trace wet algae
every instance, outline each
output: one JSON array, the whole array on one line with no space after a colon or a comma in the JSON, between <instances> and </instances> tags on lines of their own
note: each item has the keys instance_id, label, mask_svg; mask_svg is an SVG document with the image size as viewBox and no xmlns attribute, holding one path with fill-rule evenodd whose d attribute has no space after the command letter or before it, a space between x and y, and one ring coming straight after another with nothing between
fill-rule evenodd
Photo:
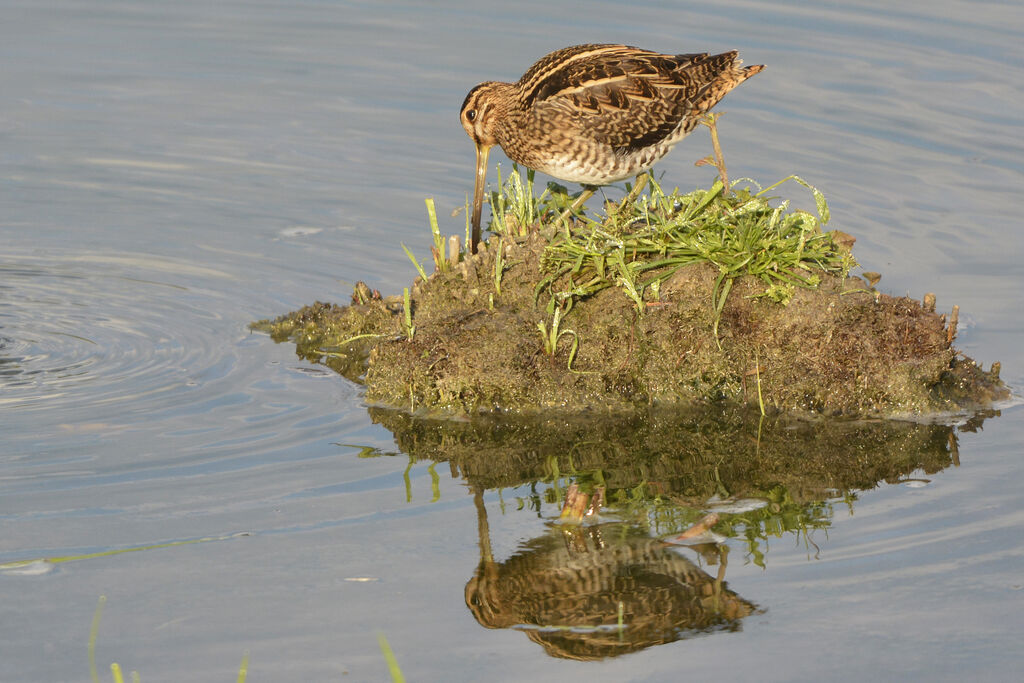
<instances>
[{"instance_id":1,"label":"wet algae","mask_svg":"<svg viewBox=\"0 0 1024 683\"><path fill-rule=\"evenodd\" d=\"M720 181L708 190L665 195L658 186L627 206L609 206L603 219L558 221L559 204L550 197L537 198L510 183L490 201L501 210L490 228L496 233L474 256L445 247L435 228L435 273L417 280L404 297L383 297L360 282L348 306L319 303L254 327L268 331L275 340L295 342L299 356L328 365L351 380L364 383L367 402L429 415L469 416L493 412L527 414L556 409L594 412L707 401L757 405L767 412L856 417L915 417L982 410L1009 395L995 368L987 373L953 347L956 322L934 312L934 301L884 295L862 278L850 277L852 238L842 233L821 231L828 214L822 197L814 188L818 217L749 189L726 191Z\"/></svg>"}]
</instances>

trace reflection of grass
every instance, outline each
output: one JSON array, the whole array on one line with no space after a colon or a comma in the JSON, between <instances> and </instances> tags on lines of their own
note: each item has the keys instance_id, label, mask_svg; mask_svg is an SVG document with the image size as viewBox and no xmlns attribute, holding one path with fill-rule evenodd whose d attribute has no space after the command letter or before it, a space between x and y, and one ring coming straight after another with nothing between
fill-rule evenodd
<instances>
[{"instance_id":1,"label":"reflection of grass","mask_svg":"<svg viewBox=\"0 0 1024 683\"><path fill-rule=\"evenodd\" d=\"M334 445L350 448L360 449L355 457L367 459L386 456L390 457L399 455L399 453L382 450L374 447L349 444L335 443ZM431 463L427 468L431 481L432 503L439 501L441 496L440 483L440 477L436 470L436 463ZM412 468L417 462L415 458L408 456L408 463L403 473L406 495L406 502L411 502L413 498L411 475Z\"/></svg>"},{"instance_id":2,"label":"reflection of grass","mask_svg":"<svg viewBox=\"0 0 1024 683\"><path fill-rule=\"evenodd\" d=\"M793 533L803 540L806 548L813 546L816 556L818 548L811 538L811 532L817 529L828 529L834 516L833 503L829 501L819 501L800 504L795 501L784 487L779 486L765 493L769 504L763 508L738 515L724 515L716 528L717 532L731 538L742 537L746 540L748 556L754 564L763 568L765 564L762 546L766 546L769 537L781 538L785 533ZM855 495L847 492L843 501L851 508Z\"/></svg>"},{"instance_id":3,"label":"reflection of grass","mask_svg":"<svg viewBox=\"0 0 1024 683\"><path fill-rule=\"evenodd\" d=\"M495 492L503 513L519 510L546 520L557 518L570 483L577 485L579 494L591 494L604 487L604 512L664 539L678 535L711 511L721 517L714 529L754 564L763 564L771 541L790 535L812 555L835 515L856 502L856 492L900 479L917 470L934 473L952 465L958 456L957 432L948 425L889 421L824 420L808 422L761 416L755 410L710 406L698 409L653 409L641 418L628 414L568 416L554 412L542 418L485 418L464 422L422 419L395 411L371 408L371 417L395 434L398 448L409 454L410 472L421 472L414 463L445 463L453 478L472 489ZM352 446L363 458L385 454Z\"/></svg>"},{"instance_id":4,"label":"reflection of grass","mask_svg":"<svg viewBox=\"0 0 1024 683\"><path fill-rule=\"evenodd\" d=\"M528 510L542 515L545 505L561 505L569 484L575 483L582 492L591 493L599 487L605 488L606 512L626 520L645 525L655 536L669 536L679 534L700 520L709 511L689 500L683 500L670 493L664 493L661 483L644 481L628 487L611 487L603 470L577 470L573 468L568 472L562 472L556 457L549 457L546 463L547 476L529 484L529 494L516 497L518 510ZM812 530L829 528L833 514L832 503L827 501L796 502L784 486L777 486L767 491L747 491L743 497L763 500L765 504L759 508L742 512L721 514L715 532L728 538L742 538L746 540L748 557L759 566L764 566L764 546L770 536L779 537L790 532L802 537L807 545L814 546L809 534ZM729 492L719 482L717 495L729 499ZM852 506L853 494L847 494L845 501Z\"/></svg>"},{"instance_id":5,"label":"reflection of grass","mask_svg":"<svg viewBox=\"0 0 1024 683\"><path fill-rule=\"evenodd\" d=\"M100 679L97 673L95 651L102 611L106 601L106 596L100 595L91 626L88 647L88 655L91 680L95 683L99 683ZM249 655L247 651L243 656L236 683L245 683L248 670ZM112 662L110 667L114 683L123 683L123 677L120 665L116 662ZM133 670L131 676L132 683L139 683L141 679L139 673Z\"/></svg>"},{"instance_id":6,"label":"reflection of grass","mask_svg":"<svg viewBox=\"0 0 1024 683\"><path fill-rule=\"evenodd\" d=\"M817 553L818 549L811 537L812 531L830 528L833 515L833 500L797 502L783 485L766 491L746 493L745 497L760 500L764 504L754 509L733 513L719 512L719 521L714 528L714 532L727 538L744 539L747 557L755 564L763 568L767 542L770 537L780 538L789 532L803 539L805 546ZM699 521L710 509L659 492L660 484L643 482L632 487L607 489L605 513L647 527L654 536L665 537L677 535ZM529 485L529 494L516 497L518 510L527 510L542 514L545 505L560 505L570 483L576 483L582 491L591 492L599 486L606 486L602 471L580 472L563 477L556 466L551 476ZM851 508L856 495L848 492L842 500Z\"/></svg>"}]
</instances>

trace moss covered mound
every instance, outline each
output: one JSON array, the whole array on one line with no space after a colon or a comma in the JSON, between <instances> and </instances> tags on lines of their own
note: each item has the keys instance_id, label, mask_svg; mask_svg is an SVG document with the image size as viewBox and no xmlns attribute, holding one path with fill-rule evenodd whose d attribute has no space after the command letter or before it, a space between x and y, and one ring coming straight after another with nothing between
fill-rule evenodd
<instances>
[{"instance_id":1,"label":"moss covered mound","mask_svg":"<svg viewBox=\"0 0 1024 683\"><path fill-rule=\"evenodd\" d=\"M821 272L817 287L792 289L785 305L765 296L764 279L749 275L731 278L728 297L721 297L721 268L703 262L676 269L639 303L613 285L574 300L573 306L547 306L538 289L545 279L542 259L553 235L535 231L520 239L493 238L478 254L413 286L407 309L401 297L383 298L360 283L349 306L317 304L257 325L278 340L295 342L300 356L327 364L352 380L365 383L367 402L419 412L456 416L495 411L525 414L552 409L619 409L649 404L724 401L761 405L770 411L865 417L899 417L962 412L988 407L1009 395L996 370L987 373L952 347L954 332L929 304L880 294L859 278L838 277ZM569 292L578 282L565 273L544 286Z\"/></svg>"}]
</instances>

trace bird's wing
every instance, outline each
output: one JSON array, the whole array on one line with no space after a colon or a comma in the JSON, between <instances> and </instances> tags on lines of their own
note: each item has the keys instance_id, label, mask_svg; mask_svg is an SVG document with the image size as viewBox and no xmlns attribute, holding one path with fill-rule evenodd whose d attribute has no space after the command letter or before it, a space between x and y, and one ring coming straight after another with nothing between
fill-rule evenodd
<instances>
[{"instance_id":1,"label":"bird's wing","mask_svg":"<svg viewBox=\"0 0 1024 683\"><path fill-rule=\"evenodd\" d=\"M705 53L666 55L621 45L590 45L570 48L553 53L533 66L519 82L525 103L540 117L547 111L558 111L561 116L571 116L590 136L615 148L629 150L646 147L670 136L691 113L719 72L735 61L735 52L710 57Z\"/></svg>"}]
</instances>

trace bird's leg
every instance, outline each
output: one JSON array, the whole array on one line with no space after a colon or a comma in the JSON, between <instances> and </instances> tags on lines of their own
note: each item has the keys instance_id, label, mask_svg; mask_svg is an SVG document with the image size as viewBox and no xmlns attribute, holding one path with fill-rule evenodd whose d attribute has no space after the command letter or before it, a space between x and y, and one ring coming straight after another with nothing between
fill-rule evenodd
<instances>
[{"instance_id":1,"label":"bird's leg","mask_svg":"<svg viewBox=\"0 0 1024 683\"><path fill-rule=\"evenodd\" d=\"M583 185L583 191L574 201L559 217L558 222L561 223L566 221L580 210L585 202L596 192L596 186Z\"/></svg>"},{"instance_id":2,"label":"bird's leg","mask_svg":"<svg viewBox=\"0 0 1024 683\"><path fill-rule=\"evenodd\" d=\"M628 206L639 197L640 193L646 185L650 177L649 171L637 175L633 187L616 208L616 212L620 211Z\"/></svg>"},{"instance_id":3,"label":"bird's leg","mask_svg":"<svg viewBox=\"0 0 1024 683\"><path fill-rule=\"evenodd\" d=\"M723 112L707 113L699 122L709 128L714 152L714 164L718 170L723 184L723 195L728 195L730 190L728 176L718 136L717 127L717 119Z\"/></svg>"}]
</instances>

